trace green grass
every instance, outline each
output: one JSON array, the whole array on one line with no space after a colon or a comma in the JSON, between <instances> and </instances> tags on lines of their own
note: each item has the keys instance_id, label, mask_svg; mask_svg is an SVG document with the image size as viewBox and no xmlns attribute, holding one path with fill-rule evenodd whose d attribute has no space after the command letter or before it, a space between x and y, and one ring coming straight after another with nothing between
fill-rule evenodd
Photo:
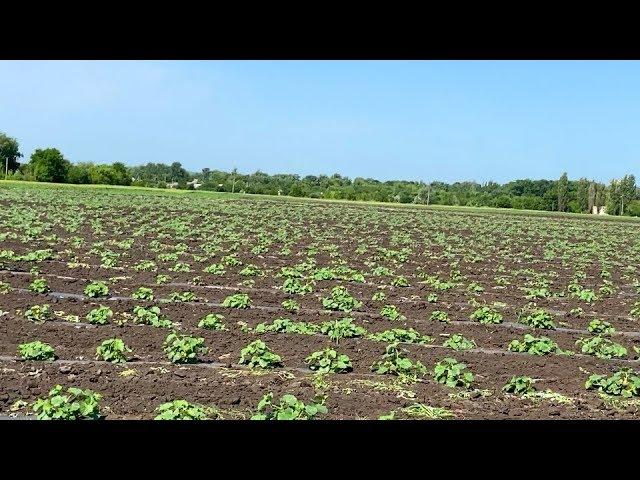
<instances>
[{"instance_id":1,"label":"green grass","mask_svg":"<svg viewBox=\"0 0 640 480\"><path fill-rule=\"evenodd\" d=\"M0 180L0 190L7 188L34 188L67 190L86 189L97 191L103 190L110 194L147 194L161 196L187 195L201 197L208 197L218 200L260 200L272 202L278 202L346 204L352 206L372 206L390 209L418 209L434 211L456 212L474 215L492 214L503 215L515 215L545 217L556 219L587 219L593 221L610 221L640 223L640 218L624 216L605 216L575 213L556 212L532 210L522 210L506 208L434 205L405 204L399 203L334 199L326 199L256 194L235 193L195 190L164 189L150 187L98 185L82 185L47 183L10 180Z\"/></svg>"}]
</instances>

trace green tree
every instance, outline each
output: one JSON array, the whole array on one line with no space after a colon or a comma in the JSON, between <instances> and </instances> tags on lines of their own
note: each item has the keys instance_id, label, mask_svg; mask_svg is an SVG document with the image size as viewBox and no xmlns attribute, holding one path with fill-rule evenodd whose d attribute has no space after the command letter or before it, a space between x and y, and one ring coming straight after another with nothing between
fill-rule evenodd
<instances>
[{"instance_id":1,"label":"green tree","mask_svg":"<svg viewBox=\"0 0 640 480\"><path fill-rule=\"evenodd\" d=\"M628 204L636 198L636 184L634 175L625 175L620 183L620 199L621 203L620 210L620 214L623 215Z\"/></svg>"},{"instance_id":2,"label":"green tree","mask_svg":"<svg viewBox=\"0 0 640 480\"><path fill-rule=\"evenodd\" d=\"M18 169L20 165L17 160L23 156L19 149L19 145L16 139L8 136L0 131L0 160L2 164L2 168L5 172L10 171L14 171Z\"/></svg>"},{"instance_id":3,"label":"green tree","mask_svg":"<svg viewBox=\"0 0 640 480\"><path fill-rule=\"evenodd\" d=\"M29 166L36 180L42 182L56 182L61 183L67 181L67 175L71 166L70 162L64 158L60 151L54 148L48 148L46 149L36 149L30 159Z\"/></svg>"},{"instance_id":4,"label":"green tree","mask_svg":"<svg viewBox=\"0 0 640 480\"><path fill-rule=\"evenodd\" d=\"M582 213L590 213L591 211L589 204L589 198L590 182L586 178L582 178L577 182L576 195L576 199L578 207L578 211Z\"/></svg>"},{"instance_id":5,"label":"green tree","mask_svg":"<svg viewBox=\"0 0 640 480\"><path fill-rule=\"evenodd\" d=\"M614 178L611 182L607 191L606 200L606 209L608 214L613 215L619 215L621 212L622 199L622 195L621 182Z\"/></svg>"},{"instance_id":6,"label":"green tree","mask_svg":"<svg viewBox=\"0 0 640 480\"><path fill-rule=\"evenodd\" d=\"M567 174L565 171L561 176L557 183L556 189L557 191L557 209L560 213L566 211L568 202L568 179Z\"/></svg>"}]
</instances>

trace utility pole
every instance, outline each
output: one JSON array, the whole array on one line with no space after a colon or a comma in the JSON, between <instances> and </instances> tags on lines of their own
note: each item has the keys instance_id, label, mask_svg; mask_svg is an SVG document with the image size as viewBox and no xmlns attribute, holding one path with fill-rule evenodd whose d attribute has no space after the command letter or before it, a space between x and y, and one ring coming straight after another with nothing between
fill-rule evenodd
<instances>
[{"instance_id":1,"label":"utility pole","mask_svg":"<svg viewBox=\"0 0 640 480\"><path fill-rule=\"evenodd\" d=\"M8 176L8 157L7 155L5 162L6 163L5 170L5 180L7 180Z\"/></svg>"}]
</instances>

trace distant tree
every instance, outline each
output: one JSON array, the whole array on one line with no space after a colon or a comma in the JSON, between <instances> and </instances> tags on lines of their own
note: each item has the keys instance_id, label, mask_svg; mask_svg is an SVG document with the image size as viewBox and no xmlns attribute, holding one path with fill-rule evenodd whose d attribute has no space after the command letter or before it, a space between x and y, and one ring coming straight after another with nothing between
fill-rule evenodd
<instances>
[{"instance_id":1,"label":"distant tree","mask_svg":"<svg viewBox=\"0 0 640 480\"><path fill-rule=\"evenodd\" d=\"M614 178L611 182L607 191L606 200L606 209L608 214L613 215L617 215L621 214L622 197L622 193L621 182Z\"/></svg>"},{"instance_id":2,"label":"distant tree","mask_svg":"<svg viewBox=\"0 0 640 480\"><path fill-rule=\"evenodd\" d=\"M557 193L557 210L561 212L566 211L568 202L568 179L567 174L565 171L561 176L557 183L556 189Z\"/></svg>"},{"instance_id":3,"label":"distant tree","mask_svg":"<svg viewBox=\"0 0 640 480\"><path fill-rule=\"evenodd\" d=\"M625 211L625 207L632 201L636 198L636 184L634 175L625 175L620 183L620 202L621 200L620 214L623 215Z\"/></svg>"},{"instance_id":4,"label":"distant tree","mask_svg":"<svg viewBox=\"0 0 640 480\"><path fill-rule=\"evenodd\" d=\"M3 173L10 171L14 171L18 169L20 165L18 159L23 156L19 149L19 145L16 139L8 136L0 131L0 159Z\"/></svg>"},{"instance_id":5,"label":"distant tree","mask_svg":"<svg viewBox=\"0 0 640 480\"><path fill-rule=\"evenodd\" d=\"M589 205L589 196L590 182L586 178L582 178L577 182L576 197L577 206L579 212L584 213L591 212Z\"/></svg>"},{"instance_id":6,"label":"distant tree","mask_svg":"<svg viewBox=\"0 0 640 480\"><path fill-rule=\"evenodd\" d=\"M588 213L592 213L594 205L596 204L596 186L595 182L590 182L589 184L588 195Z\"/></svg>"},{"instance_id":7,"label":"distant tree","mask_svg":"<svg viewBox=\"0 0 640 480\"><path fill-rule=\"evenodd\" d=\"M67 175L71 166L70 162L64 158L60 151L54 148L48 148L46 149L36 149L30 159L29 166L35 179L41 182L54 182L61 183L67 181Z\"/></svg>"}]
</instances>

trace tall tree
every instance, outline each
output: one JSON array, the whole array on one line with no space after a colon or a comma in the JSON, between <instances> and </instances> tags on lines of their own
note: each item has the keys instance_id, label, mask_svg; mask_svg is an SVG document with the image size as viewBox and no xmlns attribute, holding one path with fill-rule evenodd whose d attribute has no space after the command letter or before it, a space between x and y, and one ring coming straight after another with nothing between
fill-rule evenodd
<instances>
[{"instance_id":1,"label":"tall tree","mask_svg":"<svg viewBox=\"0 0 640 480\"><path fill-rule=\"evenodd\" d=\"M592 213L593 212L593 208L596 204L596 185L593 181L589 183L588 194L588 213Z\"/></svg>"},{"instance_id":2,"label":"tall tree","mask_svg":"<svg viewBox=\"0 0 640 480\"><path fill-rule=\"evenodd\" d=\"M61 183L67 181L67 175L71 166L70 162L64 158L60 151L54 148L49 148L45 149L36 149L30 158L29 167L33 175L37 181L46 182L56 182Z\"/></svg>"},{"instance_id":3,"label":"tall tree","mask_svg":"<svg viewBox=\"0 0 640 480\"><path fill-rule=\"evenodd\" d=\"M568 200L568 179L567 174L565 171L561 176L557 183L557 209L560 213L566 211Z\"/></svg>"},{"instance_id":4,"label":"tall tree","mask_svg":"<svg viewBox=\"0 0 640 480\"><path fill-rule=\"evenodd\" d=\"M578 208L581 213L590 213L591 211L589 204L589 192L590 186L589 181L585 178L581 178L578 182L576 192L576 199L578 204Z\"/></svg>"},{"instance_id":5,"label":"tall tree","mask_svg":"<svg viewBox=\"0 0 640 480\"><path fill-rule=\"evenodd\" d=\"M16 139L8 136L0 131L0 160L2 164L2 169L4 172L17 170L19 167L18 159L23 156L19 149L19 145Z\"/></svg>"},{"instance_id":6,"label":"tall tree","mask_svg":"<svg viewBox=\"0 0 640 480\"><path fill-rule=\"evenodd\" d=\"M618 215L621 213L622 193L621 182L616 179L612 179L607 192L606 209L608 214L613 215Z\"/></svg>"},{"instance_id":7,"label":"tall tree","mask_svg":"<svg viewBox=\"0 0 640 480\"><path fill-rule=\"evenodd\" d=\"M620 210L620 214L623 215L625 208L631 201L635 199L636 195L636 184L634 175L625 175L620 183L620 199L621 203Z\"/></svg>"}]
</instances>

